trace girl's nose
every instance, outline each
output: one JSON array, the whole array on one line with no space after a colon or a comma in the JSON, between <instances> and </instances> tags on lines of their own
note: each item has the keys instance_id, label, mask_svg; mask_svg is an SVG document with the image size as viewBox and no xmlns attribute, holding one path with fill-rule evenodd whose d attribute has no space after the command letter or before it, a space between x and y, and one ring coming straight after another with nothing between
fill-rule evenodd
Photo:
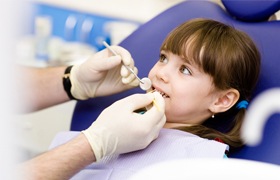
<instances>
[{"instance_id":1,"label":"girl's nose","mask_svg":"<svg viewBox=\"0 0 280 180\"><path fill-rule=\"evenodd\" d=\"M159 68L156 74L156 77L160 80L166 82L166 83L169 82L170 73L172 73L172 72L168 66L164 66L164 67Z\"/></svg>"}]
</instances>

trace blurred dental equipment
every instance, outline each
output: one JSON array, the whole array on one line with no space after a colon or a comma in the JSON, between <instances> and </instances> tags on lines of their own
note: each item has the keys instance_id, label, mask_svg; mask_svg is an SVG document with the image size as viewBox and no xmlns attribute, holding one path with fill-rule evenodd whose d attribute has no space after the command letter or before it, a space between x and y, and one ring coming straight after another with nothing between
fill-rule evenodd
<instances>
[{"instance_id":1,"label":"blurred dental equipment","mask_svg":"<svg viewBox=\"0 0 280 180\"><path fill-rule=\"evenodd\" d=\"M36 17L35 22L35 54L37 59L40 60L46 61L49 59L48 54L48 46L49 42L52 32L52 21L50 17L48 16L39 16L41 17Z\"/></svg>"},{"instance_id":2,"label":"blurred dental equipment","mask_svg":"<svg viewBox=\"0 0 280 180\"><path fill-rule=\"evenodd\" d=\"M140 84L140 88L145 91L151 88L152 83L150 79L146 77L145 77L141 79L140 79L134 71L129 67L125 65L124 66L139 80ZM109 50L115 55L119 55L104 41L103 42L104 46Z\"/></svg>"},{"instance_id":3,"label":"blurred dental equipment","mask_svg":"<svg viewBox=\"0 0 280 180\"><path fill-rule=\"evenodd\" d=\"M260 143L262 138L262 134L264 130L265 124L270 115L274 114L272 113L280 112L280 88L273 88L268 90L267 90L256 97L255 99L249 107L247 112L241 129L241 136L245 143L252 146L256 145Z\"/></svg>"}]
</instances>

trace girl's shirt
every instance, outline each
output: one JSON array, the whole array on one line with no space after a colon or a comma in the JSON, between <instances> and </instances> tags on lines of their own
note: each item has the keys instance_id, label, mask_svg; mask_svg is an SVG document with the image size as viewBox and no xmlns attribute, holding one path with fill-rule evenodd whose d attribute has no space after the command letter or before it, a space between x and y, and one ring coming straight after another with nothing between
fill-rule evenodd
<instances>
[{"instance_id":1,"label":"girl's shirt","mask_svg":"<svg viewBox=\"0 0 280 180\"><path fill-rule=\"evenodd\" d=\"M214 140L208 140L189 133L178 130L172 129L162 129L160 132L159 137L154 141L145 149L138 151L130 153L118 155L113 155L105 157L98 163L93 163L75 175L72 179L97 179L101 180L114 179L127 179L138 171L150 165L170 160L182 159L197 158L224 158L225 152L229 147L225 144L221 143ZM80 133L78 132L65 132L67 133L62 133L56 136L50 148L52 148L69 140Z\"/></svg>"}]
</instances>

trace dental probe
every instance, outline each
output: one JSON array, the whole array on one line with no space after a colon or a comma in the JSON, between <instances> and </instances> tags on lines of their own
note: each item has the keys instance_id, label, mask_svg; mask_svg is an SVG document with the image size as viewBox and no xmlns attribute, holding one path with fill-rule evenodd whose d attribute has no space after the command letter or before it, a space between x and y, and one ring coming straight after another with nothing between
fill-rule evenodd
<instances>
[{"instance_id":1,"label":"dental probe","mask_svg":"<svg viewBox=\"0 0 280 180\"><path fill-rule=\"evenodd\" d=\"M139 81L140 83L140 88L145 91L146 90L150 89L152 84L150 79L146 77L142 78L141 80L134 71L128 66L123 64ZM119 55L106 43L108 42L103 41L104 46L111 52L115 55Z\"/></svg>"}]
</instances>

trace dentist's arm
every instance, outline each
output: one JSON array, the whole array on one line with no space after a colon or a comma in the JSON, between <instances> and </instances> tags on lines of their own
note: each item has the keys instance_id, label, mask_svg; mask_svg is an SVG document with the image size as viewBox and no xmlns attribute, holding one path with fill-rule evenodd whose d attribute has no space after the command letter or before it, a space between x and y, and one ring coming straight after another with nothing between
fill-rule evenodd
<instances>
[{"instance_id":1,"label":"dentist's arm","mask_svg":"<svg viewBox=\"0 0 280 180\"><path fill-rule=\"evenodd\" d=\"M82 133L75 138L67 143L36 157L33 159L21 164L19 168L21 173L20 175L23 179L34 180L40 179L41 180L68 180L72 176L91 163L96 161L94 154L86 138Z\"/></svg>"},{"instance_id":2,"label":"dentist's arm","mask_svg":"<svg viewBox=\"0 0 280 180\"><path fill-rule=\"evenodd\" d=\"M17 98L18 102L21 102L21 107L20 111L29 112L38 110L55 105L68 101L69 99L63 88L62 77L64 73L66 67L58 67L42 68L26 67L18 67L16 78L18 82L18 86L20 90L15 93L18 97Z\"/></svg>"},{"instance_id":3,"label":"dentist's arm","mask_svg":"<svg viewBox=\"0 0 280 180\"><path fill-rule=\"evenodd\" d=\"M108 155L125 153L143 149L149 145L153 140L157 138L160 130L163 126L166 120L164 113L164 100L159 93L155 92L156 93L140 94L133 95L116 102L102 112L95 122L88 128L75 138L67 143L58 147L23 164L23 169L26 173L27 179L45 179L52 180L56 179L61 180L68 179L85 167L93 162L98 161ZM160 110L154 106L148 110L145 114L140 114L133 112L136 110L149 105L154 99L156 100Z\"/></svg>"}]
</instances>

